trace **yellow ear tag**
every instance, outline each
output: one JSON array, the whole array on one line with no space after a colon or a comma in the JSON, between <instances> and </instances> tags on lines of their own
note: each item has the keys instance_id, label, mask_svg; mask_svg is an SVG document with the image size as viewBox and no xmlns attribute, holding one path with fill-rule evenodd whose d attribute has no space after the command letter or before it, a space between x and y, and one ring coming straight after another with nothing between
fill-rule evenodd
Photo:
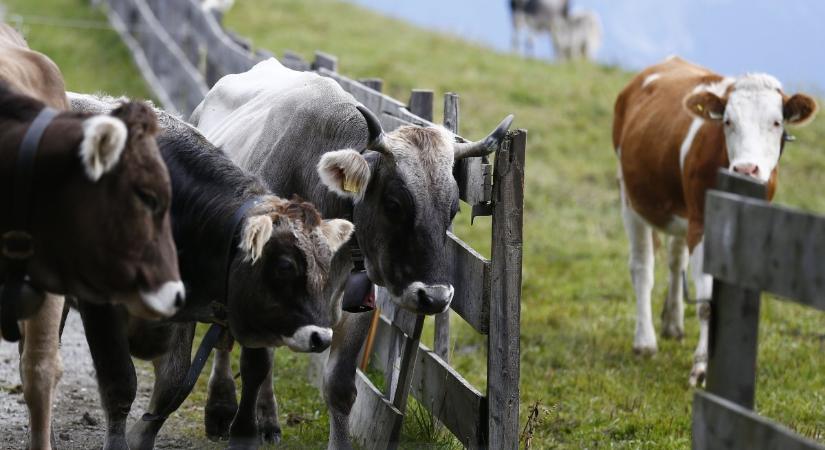
<instances>
[{"instance_id":1,"label":"yellow ear tag","mask_svg":"<svg viewBox=\"0 0 825 450\"><path fill-rule=\"evenodd\" d=\"M343 190L347 192L353 193L357 193L359 192L358 183L354 180L351 178L345 175L343 185Z\"/></svg>"},{"instance_id":2,"label":"yellow ear tag","mask_svg":"<svg viewBox=\"0 0 825 450\"><path fill-rule=\"evenodd\" d=\"M697 111L701 112L703 111L703 107L702 104L697 104L696 107Z\"/></svg>"}]
</instances>

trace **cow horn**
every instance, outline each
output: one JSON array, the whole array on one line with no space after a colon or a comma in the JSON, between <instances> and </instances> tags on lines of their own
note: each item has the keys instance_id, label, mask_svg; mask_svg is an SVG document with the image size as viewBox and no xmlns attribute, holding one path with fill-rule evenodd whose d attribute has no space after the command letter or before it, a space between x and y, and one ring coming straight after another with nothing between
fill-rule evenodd
<instances>
[{"instance_id":1,"label":"cow horn","mask_svg":"<svg viewBox=\"0 0 825 450\"><path fill-rule=\"evenodd\" d=\"M369 141L366 148L383 154L390 154L389 150L386 144L385 137L381 124L377 116L369 109L363 105L359 104L356 107L364 117L366 121L369 133Z\"/></svg>"},{"instance_id":2,"label":"cow horn","mask_svg":"<svg viewBox=\"0 0 825 450\"><path fill-rule=\"evenodd\" d=\"M512 114L506 117L488 136L481 140L474 142L454 143L454 159L457 160L468 157L477 157L484 156L491 153L496 149L507 132L514 118Z\"/></svg>"}]
</instances>

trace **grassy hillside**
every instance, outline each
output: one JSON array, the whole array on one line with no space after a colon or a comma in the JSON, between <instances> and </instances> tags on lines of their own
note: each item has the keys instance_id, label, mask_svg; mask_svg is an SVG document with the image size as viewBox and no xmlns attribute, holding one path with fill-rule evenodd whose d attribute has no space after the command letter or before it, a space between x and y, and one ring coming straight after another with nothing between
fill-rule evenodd
<instances>
[{"instance_id":1,"label":"grassy hillside","mask_svg":"<svg viewBox=\"0 0 825 450\"><path fill-rule=\"evenodd\" d=\"M626 267L627 242L620 221L614 159L609 136L613 98L632 74L618 69L587 64L553 65L495 53L452 37L424 31L341 2L330 0L247 0L238 2L225 19L228 26L275 53L291 48L309 57L316 48L338 55L341 72L353 77L383 77L387 93L404 100L412 88L432 88L438 94L452 90L461 94L461 133L468 137L479 138L508 113L516 114L516 126L529 130L527 163L524 278L522 316L521 420L523 428L532 405L539 405L533 448L685 448L689 446L691 390L686 384L697 334L694 307L687 306L685 342L660 341L660 353L651 359L634 358L631 349L635 305ZM822 360L824 319L815 314L772 299L763 303L757 410L820 440L825 440L825 421L822 417L825 364ZM70 90L149 95L116 34L107 30L36 24L26 24L30 45L50 54L63 69ZM276 365L279 403L284 436L283 448L324 447L327 430L326 412L316 390L303 381L307 358L279 350ZM795 131L800 141L786 149L777 201L825 213L825 198L820 191L819 175L825 170L825 119L819 118L809 127ZM485 388L483 341L454 316L454 363L478 388ZM104 16L91 10L85 0L5 0L10 13L101 21ZM426 441L449 447L450 441L429 427L426 415L413 413L404 430L405 447ZM466 205L456 228L458 234L489 255L489 219L481 218L470 228ZM200 435L204 376L198 390L181 412L187 426L165 431ZM665 291L664 253L659 250L655 309L659 312Z\"/></svg>"},{"instance_id":2,"label":"grassy hillside","mask_svg":"<svg viewBox=\"0 0 825 450\"><path fill-rule=\"evenodd\" d=\"M626 267L627 244L620 220L614 158L609 136L613 99L631 75L615 68L587 64L553 65L496 53L449 36L428 32L335 0L249 0L237 3L226 19L227 26L275 53L289 48L310 57L316 48L338 55L340 71L354 78L376 76L385 79L385 91L402 100L408 98L410 88L434 88L437 96L449 90L461 94L461 133L467 137L480 137L508 113L516 114L516 126L529 129L527 162L524 276L522 318L522 427L530 406L538 402L541 411L534 444L538 448L557 447L684 448L689 446L691 390L686 383L698 331L693 306L687 306L687 337L684 342L660 341L660 353L651 359L636 358L631 351L634 314L634 300ZM821 439L825 430L821 415L825 362L821 361L823 320L819 315L772 300L764 301L757 402L759 411ZM819 175L825 167L825 120L819 118L809 127L796 131L800 140L783 157L779 202L825 212ZM484 387L482 344L463 327L454 342L458 366L476 384ZM488 250L489 222L481 219L470 229L465 211L457 232L479 248ZM658 312L665 294L664 253L660 250L655 297ZM280 396L282 412L304 407L284 393ZM284 438L301 439L287 426ZM323 434L326 423L316 424Z\"/></svg>"}]
</instances>

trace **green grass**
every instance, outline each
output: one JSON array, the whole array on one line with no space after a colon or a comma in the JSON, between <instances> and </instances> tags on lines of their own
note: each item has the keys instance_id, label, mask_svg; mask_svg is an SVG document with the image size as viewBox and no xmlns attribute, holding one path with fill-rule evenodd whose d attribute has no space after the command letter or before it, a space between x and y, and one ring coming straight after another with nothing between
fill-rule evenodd
<instances>
[{"instance_id":1,"label":"green grass","mask_svg":"<svg viewBox=\"0 0 825 450\"><path fill-rule=\"evenodd\" d=\"M636 358L631 351L635 304L626 267L627 243L621 224L610 135L613 99L632 74L616 68L589 64L554 65L490 51L447 35L428 32L335 0L248 0L237 3L226 17L227 26L252 39L255 45L278 53L289 48L310 57L316 48L339 56L339 71L353 78L379 76L385 80L385 92L404 101L412 88L431 88L439 95L450 90L461 94L461 134L478 139L508 113L516 114L516 126L529 129L525 210L525 241L521 347L521 428L534 405L538 404L533 448L687 448L690 444L690 415L692 391L686 384L698 332L694 307L686 308L687 337L684 342L660 341L660 353L649 359ZM757 410L825 443L823 409L825 319L815 312L771 299L763 301L757 396ZM145 87L114 32L28 26L31 45L49 53L63 69L70 89L147 95ZM325 408L317 390L304 381L308 358L282 350L277 352L277 391L284 434L283 448L324 447L328 425ZM790 146L783 157L777 202L825 213L820 177L825 170L825 119L819 118L806 128L793 131L800 141ZM481 390L486 386L484 340L454 315L453 334L454 366ZM25 0L7 1L12 12L102 20L80 0L41 0L36 7ZM403 431L405 449L427 441L446 448L452 445L444 433L433 428L421 412L410 414ZM481 218L470 228L466 204L456 226L456 233L489 256L489 219ZM183 432L200 437L205 375L193 397L182 407ZM659 312L665 292L664 252L659 249L654 309ZM425 330L425 342L431 339L431 330Z\"/></svg>"}]
</instances>

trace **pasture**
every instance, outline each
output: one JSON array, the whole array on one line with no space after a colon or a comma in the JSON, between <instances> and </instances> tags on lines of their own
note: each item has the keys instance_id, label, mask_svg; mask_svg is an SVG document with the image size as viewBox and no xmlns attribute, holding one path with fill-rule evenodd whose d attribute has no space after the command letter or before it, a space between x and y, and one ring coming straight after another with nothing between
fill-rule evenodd
<instances>
[{"instance_id":1,"label":"pasture","mask_svg":"<svg viewBox=\"0 0 825 450\"><path fill-rule=\"evenodd\" d=\"M339 71L353 78L377 76L385 80L385 93L404 100L411 88L434 88L437 99L446 90L460 93L462 114L461 135L478 138L508 112L516 115L515 127L529 129L525 210L525 242L522 320L521 425L534 424L533 448L687 448L690 443L690 408L692 393L686 382L698 333L694 306L687 306L684 342L660 341L659 354L646 360L631 354L634 301L626 266L627 243L620 220L615 159L610 141L613 100L631 74L621 69L583 63L554 65L494 52L450 36L424 31L336 0L245 0L237 3L224 19L227 27L252 40L254 45L278 53L287 48L308 56L318 48L340 57ZM825 442L825 420L822 415L825 362L821 359L825 338L822 315L777 301L763 302L757 410L812 438ZM119 38L111 31L31 23L26 24L30 46L52 56L65 74L68 89L145 97L150 96ZM304 381L308 358L280 350L276 361L277 393L285 439L280 448L323 447L328 425L321 396ZM810 126L795 132L799 141L789 146L783 158L777 202L825 213L825 197L819 189L825 164L825 119L820 117ZM104 17L81 0L5 0L9 13L101 22ZM453 364L480 388L486 381L473 376L485 362L480 340L456 318L453 322ZM449 448L455 445L413 404L405 426L402 447L426 442ZM186 429L169 427L162 433L179 432L200 437L206 376L179 413L186 419ZM466 204L456 222L456 233L489 256L489 219L480 218L470 227ZM664 251L659 248L653 309L658 317L665 291Z\"/></svg>"}]
</instances>

